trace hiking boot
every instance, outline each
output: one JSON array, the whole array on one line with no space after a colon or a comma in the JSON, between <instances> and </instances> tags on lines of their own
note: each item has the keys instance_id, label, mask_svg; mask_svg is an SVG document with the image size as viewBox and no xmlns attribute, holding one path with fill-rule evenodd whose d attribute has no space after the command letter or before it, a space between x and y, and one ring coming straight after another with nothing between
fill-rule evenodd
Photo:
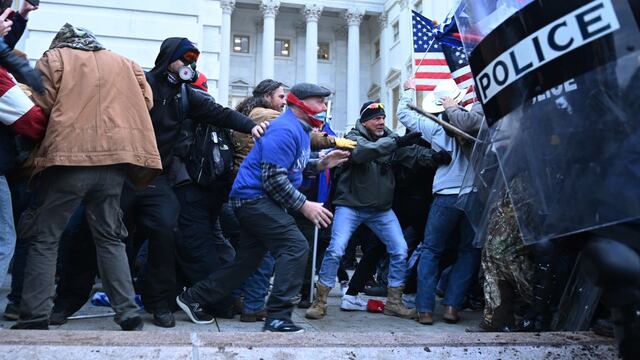
<instances>
[{"instance_id":1,"label":"hiking boot","mask_svg":"<svg viewBox=\"0 0 640 360\"><path fill-rule=\"evenodd\" d=\"M191 321L197 324L210 324L214 322L215 318L211 315L205 312L201 305L190 296L187 291L185 291L176 297L176 301L179 307L187 314Z\"/></svg>"},{"instance_id":2,"label":"hiking boot","mask_svg":"<svg viewBox=\"0 0 640 360\"><path fill-rule=\"evenodd\" d=\"M18 322L9 329L16 330L49 330L48 324L48 320L40 320L40 321Z\"/></svg>"},{"instance_id":3,"label":"hiking boot","mask_svg":"<svg viewBox=\"0 0 640 360\"><path fill-rule=\"evenodd\" d=\"M458 312L453 306L446 306L445 305L444 310L443 318L445 322L453 324L457 323L459 321L459 317Z\"/></svg>"},{"instance_id":4,"label":"hiking boot","mask_svg":"<svg viewBox=\"0 0 640 360\"><path fill-rule=\"evenodd\" d=\"M18 320L19 316L19 304L13 303L14 302L8 302L4 311L4 318L8 320Z\"/></svg>"},{"instance_id":5,"label":"hiking boot","mask_svg":"<svg viewBox=\"0 0 640 360\"><path fill-rule=\"evenodd\" d=\"M123 331L141 331L143 328L143 321L141 317L139 316L135 316L124 320L119 323L120 326Z\"/></svg>"},{"instance_id":6,"label":"hiking boot","mask_svg":"<svg viewBox=\"0 0 640 360\"><path fill-rule=\"evenodd\" d=\"M384 310L385 315L402 317L400 318L412 319L416 318L417 314L416 309L410 309L406 308L402 300L402 295L404 286L400 286L398 287L388 287L387 292L387 299Z\"/></svg>"},{"instance_id":7,"label":"hiking boot","mask_svg":"<svg viewBox=\"0 0 640 360\"><path fill-rule=\"evenodd\" d=\"M417 321L421 324L424 325L433 325L434 321L432 312L419 312Z\"/></svg>"},{"instance_id":8,"label":"hiking boot","mask_svg":"<svg viewBox=\"0 0 640 360\"><path fill-rule=\"evenodd\" d=\"M255 322L264 320L267 316L267 313L264 309L257 312L247 313L242 313L240 317L240 321L243 322Z\"/></svg>"},{"instance_id":9,"label":"hiking boot","mask_svg":"<svg viewBox=\"0 0 640 360\"><path fill-rule=\"evenodd\" d=\"M340 309L343 311L367 311L367 302L368 301L359 296L345 295L342 298Z\"/></svg>"},{"instance_id":10,"label":"hiking boot","mask_svg":"<svg viewBox=\"0 0 640 360\"><path fill-rule=\"evenodd\" d=\"M310 308L306 309L305 317L309 319L320 319L326 315L327 311L327 298L332 288L323 285L322 283L317 283L317 291L316 296L313 303Z\"/></svg>"},{"instance_id":11,"label":"hiking boot","mask_svg":"<svg viewBox=\"0 0 640 360\"><path fill-rule=\"evenodd\" d=\"M263 330L265 332L272 332L293 333L300 333L304 332L304 329L296 325L290 320L267 318L264 325Z\"/></svg>"}]
</instances>

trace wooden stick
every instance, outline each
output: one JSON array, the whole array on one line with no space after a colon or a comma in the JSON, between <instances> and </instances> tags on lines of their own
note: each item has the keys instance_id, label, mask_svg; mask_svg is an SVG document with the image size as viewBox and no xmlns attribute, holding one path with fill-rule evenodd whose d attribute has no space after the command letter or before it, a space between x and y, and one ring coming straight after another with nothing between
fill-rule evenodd
<instances>
[{"instance_id":1,"label":"wooden stick","mask_svg":"<svg viewBox=\"0 0 640 360\"><path fill-rule=\"evenodd\" d=\"M456 135L461 137L468 141L472 141L482 143L482 141L472 136L449 123L444 121L414 105L410 104L407 106L412 110L425 117L435 122L441 126L445 129L450 131Z\"/></svg>"}]
</instances>

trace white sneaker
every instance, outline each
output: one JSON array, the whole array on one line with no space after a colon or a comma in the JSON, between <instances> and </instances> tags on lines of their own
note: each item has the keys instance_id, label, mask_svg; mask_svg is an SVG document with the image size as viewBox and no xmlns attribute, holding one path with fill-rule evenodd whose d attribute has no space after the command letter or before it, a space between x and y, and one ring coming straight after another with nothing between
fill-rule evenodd
<instances>
[{"instance_id":1,"label":"white sneaker","mask_svg":"<svg viewBox=\"0 0 640 360\"><path fill-rule=\"evenodd\" d=\"M405 306L407 309L411 309L415 308L415 304L416 294L403 294L402 297L403 302Z\"/></svg>"},{"instance_id":2,"label":"white sneaker","mask_svg":"<svg viewBox=\"0 0 640 360\"><path fill-rule=\"evenodd\" d=\"M367 301L359 296L345 295L342 298L340 309L344 311L367 311Z\"/></svg>"},{"instance_id":3,"label":"white sneaker","mask_svg":"<svg viewBox=\"0 0 640 360\"><path fill-rule=\"evenodd\" d=\"M341 281L340 284L341 291L343 296L345 296L348 289L349 285L348 281Z\"/></svg>"}]
</instances>

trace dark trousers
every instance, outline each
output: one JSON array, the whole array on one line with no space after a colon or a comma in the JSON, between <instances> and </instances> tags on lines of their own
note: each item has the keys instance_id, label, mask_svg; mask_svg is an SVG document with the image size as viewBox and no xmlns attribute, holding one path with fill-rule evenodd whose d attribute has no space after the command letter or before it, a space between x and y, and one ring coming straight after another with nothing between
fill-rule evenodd
<instances>
[{"instance_id":1,"label":"dark trousers","mask_svg":"<svg viewBox=\"0 0 640 360\"><path fill-rule=\"evenodd\" d=\"M178 224L178 217L180 209L179 203L167 176L162 173L153 183L142 190L136 190L130 183L126 182L123 191L121 205L126 223L130 228L134 226L145 234L149 242L149 250L142 294L143 305L148 312L162 311L171 308L175 301L176 290L175 251L175 240Z\"/></svg>"},{"instance_id":2,"label":"dark trousers","mask_svg":"<svg viewBox=\"0 0 640 360\"><path fill-rule=\"evenodd\" d=\"M203 279L222 265L217 253L216 242L213 232L213 228L218 219L222 205L222 197L214 191L208 191L194 184L186 184L174 189L180 204L179 227L179 234L176 238L177 262L180 273L185 277L186 285L190 286Z\"/></svg>"},{"instance_id":3,"label":"dark trousers","mask_svg":"<svg viewBox=\"0 0 640 360\"><path fill-rule=\"evenodd\" d=\"M268 249L276 260L274 285L267 304L268 316L272 318L285 319L290 319L293 308L293 301L300 291L308 252L308 243L296 225L294 218L268 197L245 203L234 211L241 225L241 231L236 259L231 263L226 265L189 289L189 295L199 302L206 304L216 303L241 285L257 268Z\"/></svg>"},{"instance_id":4,"label":"dark trousers","mask_svg":"<svg viewBox=\"0 0 640 360\"><path fill-rule=\"evenodd\" d=\"M35 207L24 212L20 221L19 230L30 242L25 273L20 311L20 322L38 321L47 319L51 310L59 239L73 214L83 201L86 206L86 219L93 235L97 252L98 266L102 275L103 284L116 314L116 322L135 316L137 309L123 239L128 235L121 216L119 205L122 187L126 174L121 166L98 166L96 167L55 167L45 170L38 180Z\"/></svg>"},{"instance_id":5,"label":"dark trousers","mask_svg":"<svg viewBox=\"0 0 640 360\"><path fill-rule=\"evenodd\" d=\"M176 238L176 245L178 285L189 287L204 279L222 266L226 262L222 256L224 252L233 251L230 244L226 243L223 238L218 238L214 232L223 204L223 195L220 189L205 189L195 184L185 184L174 189L180 203L179 232ZM233 299L229 295L217 303L208 305L211 311L218 314L222 311L230 309Z\"/></svg>"},{"instance_id":6,"label":"dark trousers","mask_svg":"<svg viewBox=\"0 0 640 360\"><path fill-rule=\"evenodd\" d=\"M60 240L57 271L59 277L56 289L56 295L54 301L54 307L68 314L74 313L84 305L90 295L97 271L96 250L86 218L85 206L81 204L72 216L63 233ZM10 302L20 305L25 269L29 246L28 239L18 236L13 260L11 290L7 297ZM28 191L28 178L21 178L10 183L15 218L19 220L21 213L28 208L31 201L35 199L32 192Z\"/></svg>"}]
</instances>

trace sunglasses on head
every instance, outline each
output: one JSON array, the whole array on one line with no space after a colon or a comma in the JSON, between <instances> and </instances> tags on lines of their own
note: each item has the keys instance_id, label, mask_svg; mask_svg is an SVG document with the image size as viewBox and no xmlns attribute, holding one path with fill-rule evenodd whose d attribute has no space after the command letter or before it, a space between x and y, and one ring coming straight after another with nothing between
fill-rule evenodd
<instances>
[{"instance_id":1,"label":"sunglasses on head","mask_svg":"<svg viewBox=\"0 0 640 360\"><path fill-rule=\"evenodd\" d=\"M360 115L361 116L363 115L365 111L369 109L373 110L378 109L383 109L384 111L384 107L383 103L372 103L365 108Z\"/></svg>"},{"instance_id":2,"label":"sunglasses on head","mask_svg":"<svg viewBox=\"0 0 640 360\"><path fill-rule=\"evenodd\" d=\"M187 64L193 63L197 61L199 57L200 53L199 51L195 49L191 49L184 53L181 58L182 61Z\"/></svg>"}]
</instances>

